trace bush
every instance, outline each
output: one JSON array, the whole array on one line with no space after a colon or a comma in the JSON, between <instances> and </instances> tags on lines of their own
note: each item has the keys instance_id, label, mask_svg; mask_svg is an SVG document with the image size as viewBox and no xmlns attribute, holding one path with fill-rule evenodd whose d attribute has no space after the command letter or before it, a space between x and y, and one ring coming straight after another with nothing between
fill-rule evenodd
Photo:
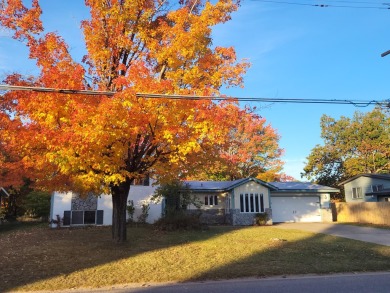
<instances>
[{"instance_id":1,"label":"bush","mask_svg":"<svg viewBox=\"0 0 390 293\"><path fill-rule=\"evenodd\" d=\"M138 222L141 223L146 223L147 217L148 219L150 207L149 204L143 203L141 209L141 213L138 217Z\"/></svg>"},{"instance_id":2,"label":"bush","mask_svg":"<svg viewBox=\"0 0 390 293\"><path fill-rule=\"evenodd\" d=\"M127 210L128 215L129 219L128 217L128 222L130 223L134 222L134 213L135 211L134 202L133 200L129 200L126 208Z\"/></svg>"},{"instance_id":3,"label":"bush","mask_svg":"<svg viewBox=\"0 0 390 293\"><path fill-rule=\"evenodd\" d=\"M5 208L2 207L1 202L0 204L0 224L4 222L5 220L6 215Z\"/></svg>"},{"instance_id":4,"label":"bush","mask_svg":"<svg viewBox=\"0 0 390 293\"><path fill-rule=\"evenodd\" d=\"M268 214L266 213L256 213L254 219L254 224L255 226L259 226L266 225L268 220Z\"/></svg>"},{"instance_id":5,"label":"bush","mask_svg":"<svg viewBox=\"0 0 390 293\"><path fill-rule=\"evenodd\" d=\"M26 196L23 202L23 207L24 207L26 211L26 215L31 217L38 218L45 218L47 219L50 213L50 204L51 196L49 193L40 191L32 191Z\"/></svg>"},{"instance_id":6,"label":"bush","mask_svg":"<svg viewBox=\"0 0 390 293\"><path fill-rule=\"evenodd\" d=\"M159 229L165 231L186 230L199 230L204 228L200 221L200 217L201 213L190 214L183 212L179 212L167 215L156 221L154 225Z\"/></svg>"}]
</instances>

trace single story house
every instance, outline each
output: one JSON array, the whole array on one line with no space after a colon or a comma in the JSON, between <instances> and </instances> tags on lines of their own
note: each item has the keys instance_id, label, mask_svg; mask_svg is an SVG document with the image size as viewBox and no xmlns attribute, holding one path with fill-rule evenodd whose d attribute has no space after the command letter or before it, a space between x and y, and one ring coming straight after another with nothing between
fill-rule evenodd
<instances>
[{"instance_id":1,"label":"single story house","mask_svg":"<svg viewBox=\"0 0 390 293\"><path fill-rule=\"evenodd\" d=\"M366 173L368 174L360 174L352 177L340 183L339 185L344 187L345 198L346 202L390 202L390 174Z\"/></svg>"},{"instance_id":2,"label":"single story house","mask_svg":"<svg viewBox=\"0 0 390 293\"><path fill-rule=\"evenodd\" d=\"M193 195L201 205L200 209L194 206L188 206L189 212L201 212L204 222L237 225L252 225L254 216L258 213L267 213L269 220L269 224L277 222L311 222L332 221L330 206L330 194L340 191L337 189L310 183L294 182L265 182L255 178L246 178L232 181L185 181ZM93 224L98 225L111 225L112 209L111 196L104 194L98 197L91 195L84 199L80 198L72 192L64 193L55 192L52 196L51 209L51 219L61 218L64 226ZM130 188L128 199L133 201L135 209L135 220L141 212L142 204L149 204L150 209L147 222L152 223L162 216L165 204L164 200L158 203L152 201L151 199L156 187L151 180L146 182L137 183Z\"/></svg>"}]
</instances>

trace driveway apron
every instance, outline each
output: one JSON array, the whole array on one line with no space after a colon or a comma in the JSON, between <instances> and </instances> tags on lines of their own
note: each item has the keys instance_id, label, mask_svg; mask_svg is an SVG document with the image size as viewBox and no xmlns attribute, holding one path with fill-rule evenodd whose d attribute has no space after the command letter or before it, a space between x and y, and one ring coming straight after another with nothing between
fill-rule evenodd
<instances>
[{"instance_id":1,"label":"driveway apron","mask_svg":"<svg viewBox=\"0 0 390 293\"><path fill-rule=\"evenodd\" d=\"M390 229L384 229L368 227L362 227L358 226L335 223L279 223L274 225L275 228L286 229L293 229L306 231L310 232L326 234L341 237L368 242L374 243L387 246L390 246Z\"/></svg>"}]
</instances>

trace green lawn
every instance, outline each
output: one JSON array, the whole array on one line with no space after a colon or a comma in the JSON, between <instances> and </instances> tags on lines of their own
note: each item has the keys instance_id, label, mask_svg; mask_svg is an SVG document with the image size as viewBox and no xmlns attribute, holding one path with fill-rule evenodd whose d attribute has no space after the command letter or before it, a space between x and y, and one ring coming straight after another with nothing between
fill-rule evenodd
<instances>
[{"instance_id":1,"label":"green lawn","mask_svg":"<svg viewBox=\"0 0 390 293\"><path fill-rule=\"evenodd\" d=\"M205 231L162 232L149 227L128 227L128 243L119 245L111 242L109 228L50 229L46 226L38 225L22 229L0 230L0 292L18 290L45 290L66 289L80 287L96 288L119 284L152 282L208 280L248 277L261 277L275 275L312 273L317 274L359 271L377 271L390 270L390 247L377 245L325 235L263 227L236 228L230 227L213 227Z\"/></svg>"}]
</instances>

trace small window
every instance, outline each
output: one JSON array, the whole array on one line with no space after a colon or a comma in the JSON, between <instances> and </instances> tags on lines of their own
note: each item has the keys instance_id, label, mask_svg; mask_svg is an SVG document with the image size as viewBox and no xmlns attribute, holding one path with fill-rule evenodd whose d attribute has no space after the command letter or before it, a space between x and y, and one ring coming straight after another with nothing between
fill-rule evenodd
<instances>
[{"instance_id":1,"label":"small window","mask_svg":"<svg viewBox=\"0 0 390 293\"><path fill-rule=\"evenodd\" d=\"M218 205L218 196L216 195L207 195L206 197L205 195L205 199L204 201L205 205L214 206Z\"/></svg>"},{"instance_id":2,"label":"small window","mask_svg":"<svg viewBox=\"0 0 390 293\"><path fill-rule=\"evenodd\" d=\"M84 214L84 224L87 225L95 224L96 222L96 212L94 211L85 211Z\"/></svg>"},{"instance_id":3,"label":"small window","mask_svg":"<svg viewBox=\"0 0 390 293\"><path fill-rule=\"evenodd\" d=\"M358 199L362 198L362 189L363 188L359 187L354 188L356 187L352 188L352 199Z\"/></svg>"},{"instance_id":4,"label":"small window","mask_svg":"<svg viewBox=\"0 0 390 293\"><path fill-rule=\"evenodd\" d=\"M383 185L382 184L380 185L374 185L370 186L372 187L372 192L377 192L383 190Z\"/></svg>"},{"instance_id":5,"label":"small window","mask_svg":"<svg viewBox=\"0 0 390 293\"><path fill-rule=\"evenodd\" d=\"M72 225L80 225L84 224L84 211L72 211L71 222Z\"/></svg>"},{"instance_id":6,"label":"small window","mask_svg":"<svg viewBox=\"0 0 390 293\"><path fill-rule=\"evenodd\" d=\"M263 213L265 211L264 206L264 198L263 194L260 194L260 207L261 207L260 211Z\"/></svg>"},{"instance_id":7,"label":"small window","mask_svg":"<svg viewBox=\"0 0 390 293\"><path fill-rule=\"evenodd\" d=\"M64 211L63 224L65 226L70 226L71 222L71 211Z\"/></svg>"},{"instance_id":8,"label":"small window","mask_svg":"<svg viewBox=\"0 0 390 293\"><path fill-rule=\"evenodd\" d=\"M103 219L104 211L102 210L97 210L97 213L96 218L97 216L96 223L98 225L103 225Z\"/></svg>"}]
</instances>

